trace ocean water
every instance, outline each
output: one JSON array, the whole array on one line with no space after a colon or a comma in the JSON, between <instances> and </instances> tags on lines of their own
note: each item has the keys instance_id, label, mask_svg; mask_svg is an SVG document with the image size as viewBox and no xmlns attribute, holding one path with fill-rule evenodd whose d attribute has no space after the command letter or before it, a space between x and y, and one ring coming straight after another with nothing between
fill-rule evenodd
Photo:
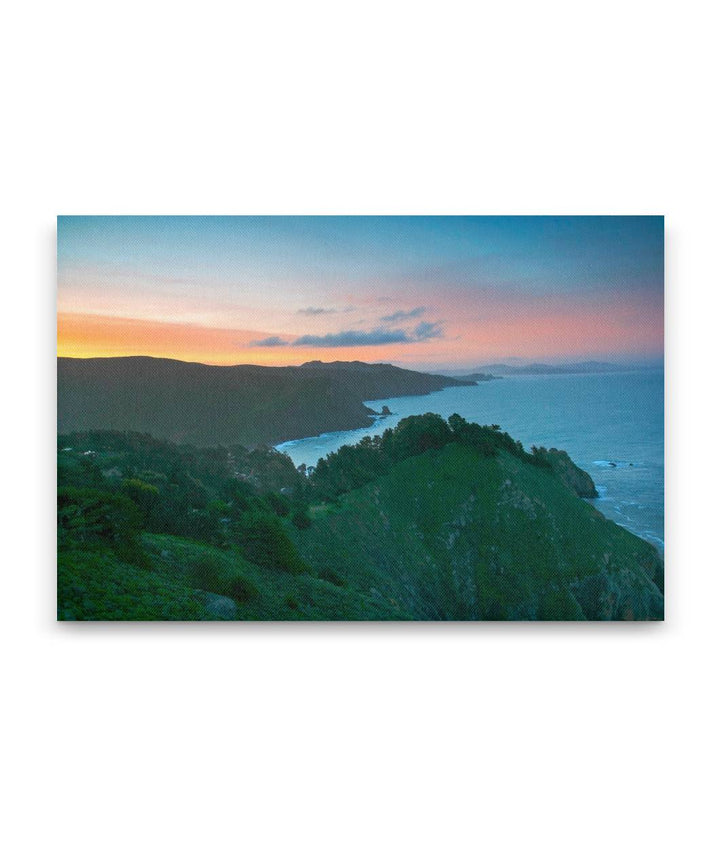
<instances>
[{"instance_id":1,"label":"ocean water","mask_svg":"<svg viewBox=\"0 0 720 856\"><path fill-rule=\"evenodd\" d=\"M396 425L402 417L431 412L447 417L454 413L479 424L497 424L528 448L532 445L564 449L578 465L591 475L601 496L592 502L607 517L654 544L664 553L664 372L658 370L606 374L513 376L481 383L473 387L454 387L424 396L414 396L368 402L376 411L387 405L394 415L377 418L373 427L288 441L276 447L291 457L295 464L315 465L318 459L346 444L357 443L363 436L377 434Z\"/></svg>"}]
</instances>

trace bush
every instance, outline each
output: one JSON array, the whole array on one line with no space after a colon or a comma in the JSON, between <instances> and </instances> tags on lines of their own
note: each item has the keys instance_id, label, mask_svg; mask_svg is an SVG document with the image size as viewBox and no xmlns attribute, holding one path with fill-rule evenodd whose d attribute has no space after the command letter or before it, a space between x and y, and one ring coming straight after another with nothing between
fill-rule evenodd
<instances>
[{"instance_id":1,"label":"bush","mask_svg":"<svg viewBox=\"0 0 720 856\"><path fill-rule=\"evenodd\" d=\"M60 543L71 542L108 542L114 546L128 545L135 542L140 530L141 514L136 504L124 495L88 488L74 488L69 487L59 489L57 499L58 527L58 538Z\"/></svg>"},{"instance_id":2,"label":"bush","mask_svg":"<svg viewBox=\"0 0 720 856\"><path fill-rule=\"evenodd\" d=\"M160 491L156 486L143 481L137 478L124 479L122 483L122 488L126 495L137 505L141 512L143 517L143 526L146 526L154 509L157 507L160 497Z\"/></svg>"},{"instance_id":3,"label":"bush","mask_svg":"<svg viewBox=\"0 0 720 856\"><path fill-rule=\"evenodd\" d=\"M278 518L272 515L255 512L244 515L241 520L239 534L239 544L245 558L260 566L299 574L307 572L309 569L300 556Z\"/></svg>"},{"instance_id":4,"label":"bush","mask_svg":"<svg viewBox=\"0 0 720 856\"><path fill-rule=\"evenodd\" d=\"M240 603L246 602L258 596L259 592L256 586L244 576L238 574L230 579L225 590L228 596Z\"/></svg>"},{"instance_id":5,"label":"bush","mask_svg":"<svg viewBox=\"0 0 720 856\"><path fill-rule=\"evenodd\" d=\"M223 569L223 565L215 557L210 554L204 554L194 557L190 562L189 569L194 583L200 588L206 591L212 591L218 593L222 586L220 580Z\"/></svg>"},{"instance_id":6,"label":"bush","mask_svg":"<svg viewBox=\"0 0 720 856\"><path fill-rule=\"evenodd\" d=\"M230 597L240 603L244 603L259 595L259 591L253 582L232 567L212 554L208 553L196 556L190 560L189 569L193 584L205 591L209 591Z\"/></svg>"},{"instance_id":7,"label":"bush","mask_svg":"<svg viewBox=\"0 0 720 856\"><path fill-rule=\"evenodd\" d=\"M291 507L289 500L284 496L278 493L270 492L265 495L265 497L271 509L276 515L283 517L287 516L289 514Z\"/></svg>"}]
</instances>

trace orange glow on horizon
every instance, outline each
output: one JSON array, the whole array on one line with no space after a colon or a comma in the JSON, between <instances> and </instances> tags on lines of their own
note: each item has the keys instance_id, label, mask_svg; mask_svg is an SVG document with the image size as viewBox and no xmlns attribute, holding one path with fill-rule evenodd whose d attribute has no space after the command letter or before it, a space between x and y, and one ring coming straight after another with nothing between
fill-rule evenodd
<instances>
[{"instance_id":1,"label":"orange glow on horizon","mask_svg":"<svg viewBox=\"0 0 720 856\"><path fill-rule=\"evenodd\" d=\"M58 329L57 356L63 357L89 358L93 357L148 356L219 365L250 363L277 365L287 365L287 349L282 349L282 356L275 349L253 347L248 343L265 335L252 332L203 327L199 325L150 321L109 316L58 313ZM296 349L293 362L299 363L315 358L315 351Z\"/></svg>"},{"instance_id":2,"label":"orange glow on horizon","mask_svg":"<svg viewBox=\"0 0 720 856\"><path fill-rule=\"evenodd\" d=\"M662 352L662 306L653 311L625 302L610 306L589 308L573 305L533 307L532 314L513 311L483 313L481 307L471 314L456 306L456 319L445 323L445 336L424 341L367 346L339 347L258 347L251 343L269 336L267 331L216 328L195 324L145 320L93 314L58 313L58 356L83 358L125 356L150 356L219 365L255 364L268 365L296 365L312 360L358 360L370 362L393 362L408 366L471 366L498 361L511 356L530 360L563 358L578 359L594 354L643 355ZM292 333L280 337L293 340Z\"/></svg>"}]
</instances>

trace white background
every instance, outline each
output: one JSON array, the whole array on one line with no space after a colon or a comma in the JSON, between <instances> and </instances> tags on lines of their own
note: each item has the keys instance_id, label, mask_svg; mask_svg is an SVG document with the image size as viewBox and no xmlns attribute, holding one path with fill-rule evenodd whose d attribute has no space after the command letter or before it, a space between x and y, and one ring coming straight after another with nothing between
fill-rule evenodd
<instances>
[{"instance_id":1,"label":"white background","mask_svg":"<svg viewBox=\"0 0 720 856\"><path fill-rule=\"evenodd\" d=\"M712 4L695 2L392 3L16 2L4 10L2 42L2 275L4 300L2 680L2 836L7 854L441 854L711 853L717 851L717 695L717 335L718 237L717 28ZM649 626L75 626L54 624L54 218L57 213L665 213L667 220L667 622Z\"/></svg>"}]
</instances>

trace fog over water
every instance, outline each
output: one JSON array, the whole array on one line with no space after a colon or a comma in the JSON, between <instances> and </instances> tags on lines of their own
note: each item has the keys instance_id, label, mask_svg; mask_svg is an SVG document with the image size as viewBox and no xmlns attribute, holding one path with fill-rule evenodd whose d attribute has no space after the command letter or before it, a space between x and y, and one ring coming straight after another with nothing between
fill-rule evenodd
<instances>
[{"instance_id":1,"label":"fog over water","mask_svg":"<svg viewBox=\"0 0 720 856\"><path fill-rule=\"evenodd\" d=\"M346 444L356 443L364 436L381 433L407 416L431 412L447 417L454 413L479 424L497 424L528 448L532 445L565 449L580 467L589 472L596 484L600 497L593 502L604 515L651 542L663 553L664 547L664 374L662 370L603 374L510 376L469 387L453 387L423 396L413 396L368 402L377 411L387 404L393 415L377 419L373 427L288 441L276 447L290 456L295 464L315 465L318 459Z\"/></svg>"}]
</instances>

